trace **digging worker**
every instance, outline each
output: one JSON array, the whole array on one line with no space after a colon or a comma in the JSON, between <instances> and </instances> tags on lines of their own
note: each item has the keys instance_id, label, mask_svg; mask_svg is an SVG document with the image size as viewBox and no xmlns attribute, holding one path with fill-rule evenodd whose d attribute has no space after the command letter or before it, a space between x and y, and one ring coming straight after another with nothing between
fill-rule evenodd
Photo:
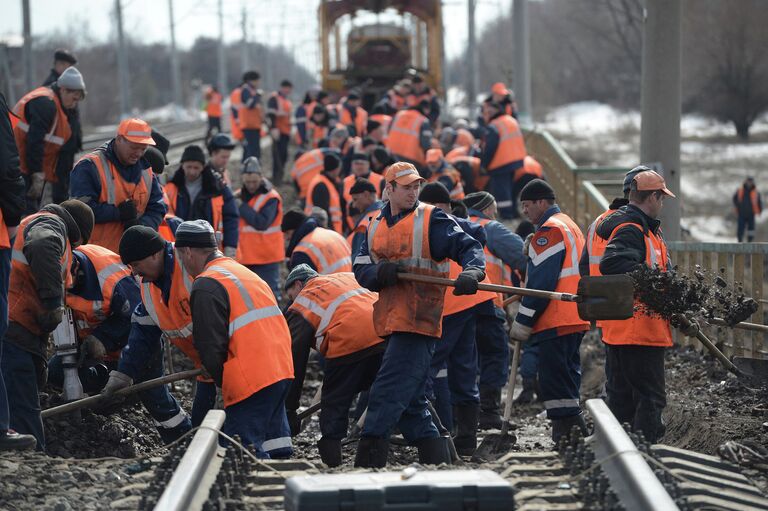
<instances>
[{"instance_id":1,"label":"digging worker","mask_svg":"<svg viewBox=\"0 0 768 511\"><path fill-rule=\"evenodd\" d=\"M308 186L305 208L305 213L310 216L313 207L318 207L325 211L330 221L331 228L339 234L343 234L343 213L339 179L342 161L335 153L328 153L324 156L323 170L312 179Z\"/></svg>"},{"instance_id":2,"label":"digging worker","mask_svg":"<svg viewBox=\"0 0 768 511\"><path fill-rule=\"evenodd\" d=\"M350 248L343 236L332 230L320 227L315 219L298 210L291 210L285 213L281 226L286 244L286 255L289 259L288 264L289 269L303 263L308 265L320 274L327 274L352 271L352 262Z\"/></svg>"},{"instance_id":3,"label":"digging worker","mask_svg":"<svg viewBox=\"0 0 768 511\"><path fill-rule=\"evenodd\" d=\"M214 229L202 219L182 223L176 231L176 252L194 280L190 300L193 328L193 342L204 368L222 392L226 418L222 431L230 436L239 435L244 445L253 445L258 456L266 458L287 458L292 454L290 431L286 415L285 403L294 373L291 351L291 339L288 326L269 286L252 271L218 251Z\"/></svg>"},{"instance_id":4,"label":"digging worker","mask_svg":"<svg viewBox=\"0 0 768 511\"><path fill-rule=\"evenodd\" d=\"M345 203L345 214L347 226L350 230L354 229L356 221L362 211L353 204L351 189L358 180L365 179L373 184L375 193L379 198L385 185L383 175L371 171L370 159L368 155L364 153L353 153L351 156L351 173L342 180L342 196Z\"/></svg>"},{"instance_id":5,"label":"digging worker","mask_svg":"<svg viewBox=\"0 0 768 511\"><path fill-rule=\"evenodd\" d=\"M293 109L292 103L289 98L293 88L292 83L288 80L282 80L278 91L272 93L267 103L267 111L270 128L270 135L272 139L272 150L273 168L272 181L280 185L283 181L283 170L288 158L288 149L292 126L291 121L291 117Z\"/></svg>"},{"instance_id":6,"label":"digging worker","mask_svg":"<svg viewBox=\"0 0 768 511\"><path fill-rule=\"evenodd\" d=\"M737 217L737 236L738 242L742 242L746 236L746 242L753 242L755 233L755 218L761 214L762 210L761 194L757 191L754 179L751 177L747 177L742 185L733 196L733 202Z\"/></svg>"},{"instance_id":7,"label":"digging worker","mask_svg":"<svg viewBox=\"0 0 768 511\"><path fill-rule=\"evenodd\" d=\"M282 198L269 180L264 177L260 163L255 157L249 157L243 164L241 177L243 186L237 193L239 201L239 240L235 259L255 273L270 286L277 300L280 301L280 266L285 257L283 234L281 228L283 213L283 205Z\"/></svg>"},{"instance_id":8,"label":"digging worker","mask_svg":"<svg viewBox=\"0 0 768 511\"><path fill-rule=\"evenodd\" d=\"M420 203L417 199L422 178L413 164L398 161L389 167L385 175L389 202L370 223L367 237L355 258L354 271L359 283L372 291L379 292L379 298L374 307L374 323L378 336L388 339L388 345L379 371L370 392L367 416L358 446L355 465L365 467L382 467L386 464L390 431L397 425L408 441L418 447L420 463L451 463L445 438L441 438L427 409L426 388L432 356L441 333L441 320L445 289L440 286L409 282L398 278L398 271L446 278L449 273L448 257L462 266L453 294L460 295L477 293L477 285L485 276L485 261L480 243L464 233L454 220L437 208Z\"/></svg>"},{"instance_id":9,"label":"digging worker","mask_svg":"<svg viewBox=\"0 0 768 511\"><path fill-rule=\"evenodd\" d=\"M355 210L360 212L350 233L347 238L349 244L353 255L357 254L361 245L367 234L368 225L374 216L378 216L378 211L384 207L384 202L378 199L378 191L374 184L364 178L357 178L349 190L351 200L350 203Z\"/></svg>"},{"instance_id":10,"label":"digging worker","mask_svg":"<svg viewBox=\"0 0 768 511\"><path fill-rule=\"evenodd\" d=\"M285 314L291 332L295 377L287 402L288 416L294 432L298 433L300 425L296 415L311 347L315 349L324 357L325 362L321 395L320 428L322 436L317 443L322 462L331 467L341 465L341 441L347 434L349 410L355 395L369 389L380 367L385 346L384 340L376 334L373 322L373 305L379 295L360 286L352 273L338 273L330 275L320 275L307 265L302 264L295 267L286 279L285 290L292 303Z\"/></svg>"},{"instance_id":11,"label":"digging worker","mask_svg":"<svg viewBox=\"0 0 768 511\"><path fill-rule=\"evenodd\" d=\"M562 436L568 434L573 426L578 426L586 437L586 423L579 404L581 374L579 349L584 333L589 330L590 323L579 318L576 303L523 296L509 335L518 342L539 341L539 380L541 388L540 396L552 425L552 439L557 447ZM530 182L521 192L521 200L524 213L537 227L529 245L526 275L528 288L576 294L579 278L579 260L584 244L583 234L572 219L560 211L556 203L554 190L545 181L536 179Z\"/></svg>"},{"instance_id":12,"label":"digging worker","mask_svg":"<svg viewBox=\"0 0 768 511\"><path fill-rule=\"evenodd\" d=\"M430 102L425 100L416 105L396 113L390 125L385 143L386 147L397 161L406 161L421 169L426 165L426 151L431 148L431 143L433 134L429 118L430 110Z\"/></svg>"},{"instance_id":13,"label":"digging worker","mask_svg":"<svg viewBox=\"0 0 768 511\"><path fill-rule=\"evenodd\" d=\"M292 167L290 173L294 186L298 192L299 204L303 207L305 204L307 193L310 184L313 180L324 168L324 159L327 154L332 153L340 160L340 155L338 151L330 148L318 148L316 149L311 149L303 153L297 153L296 158Z\"/></svg>"},{"instance_id":14,"label":"digging worker","mask_svg":"<svg viewBox=\"0 0 768 511\"><path fill-rule=\"evenodd\" d=\"M261 158L261 134L263 119L263 113L262 98L263 92L259 87L261 77L259 72L253 70L245 72L242 79L243 83L240 88L239 98L240 100L237 111L237 124L244 137L243 148L243 160L251 156Z\"/></svg>"},{"instance_id":15,"label":"digging worker","mask_svg":"<svg viewBox=\"0 0 768 511\"><path fill-rule=\"evenodd\" d=\"M9 296L8 329L2 341L2 374L7 390L10 428L20 433L34 435L38 450L45 450L45 440L38 391L46 384L49 335L63 320L65 298L64 289L71 286L72 279L70 269L73 248L88 240L94 225L93 216L89 208L79 200L68 200L59 205L45 205L40 212L23 218L14 242Z\"/></svg>"},{"instance_id":16,"label":"digging worker","mask_svg":"<svg viewBox=\"0 0 768 511\"><path fill-rule=\"evenodd\" d=\"M81 158L72 171L70 185L70 196L84 200L92 208L96 223L90 242L117 252L122 234L128 228L135 225L144 225L157 230L166 212L161 185L148 162L143 156L147 148L156 144L151 135L151 128L145 121L133 118L122 121L118 127L117 134L110 142Z\"/></svg>"},{"instance_id":17,"label":"digging worker","mask_svg":"<svg viewBox=\"0 0 768 511\"><path fill-rule=\"evenodd\" d=\"M669 321L662 318L648 316L637 310L630 320L601 321L603 342L607 345L606 365L608 405L620 423L629 423L635 431L642 431L647 441L655 443L664 435L665 429L662 420L662 412L666 404L664 365L665 350L673 345ZM611 275L629 273L644 264L652 268L657 266L662 271L668 271L671 266L658 219L666 197L676 197L668 190L662 177L654 171L646 170L637 174L632 181L629 194L629 203L604 219L597 229L597 235L608 241L599 268L602 275Z\"/></svg>"},{"instance_id":18,"label":"digging worker","mask_svg":"<svg viewBox=\"0 0 768 511\"><path fill-rule=\"evenodd\" d=\"M85 392L91 394L100 392L108 380L110 370L116 369L121 350L127 342L130 331L132 313L141 300L139 287L129 268L121 263L119 255L99 245L85 244L72 251L72 286L67 289L66 304L72 311L79 343L79 376ZM49 383L60 388L65 380L61 357L55 354L48 362Z\"/></svg>"},{"instance_id":19,"label":"digging worker","mask_svg":"<svg viewBox=\"0 0 768 511\"><path fill-rule=\"evenodd\" d=\"M210 138L213 135L222 131L221 125L222 107L222 95L218 90L216 86L210 86L205 94L205 108L208 123L206 135L206 140Z\"/></svg>"}]
</instances>

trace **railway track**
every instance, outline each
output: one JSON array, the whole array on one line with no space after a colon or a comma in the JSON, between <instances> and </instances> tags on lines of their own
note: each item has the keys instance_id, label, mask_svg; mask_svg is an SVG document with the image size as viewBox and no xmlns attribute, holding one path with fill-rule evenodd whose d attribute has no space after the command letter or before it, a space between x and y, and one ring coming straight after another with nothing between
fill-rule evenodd
<instances>
[{"instance_id":1,"label":"railway track","mask_svg":"<svg viewBox=\"0 0 768 511\"><path fill-rule=\"evenodd\" d=\"M768 510L768 499L743 475L738 467L719 458L660 444L652 446L642 438L625 432L602 400L595 399L586 402L594 427L594 434L584 439L575 431L561 443L559 451L522 452L512 451L491 464L442 467L437 470L479 468L492 470L511 485L513 496L506 508L528 511L567 510L686 510L701 509L734 510ZM287 480L293 477L313 477L320 482L329 470L308 460L259 460L237 447L219 448L218 433L224 421L224 411L212 411L186 448L177 446L155 470L155 479L144 494L140 509L226 511L253 509L292 509L292 500L285 500ZM364 494L356 495L354 485L336 490L350 503ZM337 474L351 471L348 467L332 470ZM390 467L391 471L414 470L406 467ZM438 509L428 505L418 509ZM480 501L476 509L485 509Z\"/></svg>"}]
</instances>

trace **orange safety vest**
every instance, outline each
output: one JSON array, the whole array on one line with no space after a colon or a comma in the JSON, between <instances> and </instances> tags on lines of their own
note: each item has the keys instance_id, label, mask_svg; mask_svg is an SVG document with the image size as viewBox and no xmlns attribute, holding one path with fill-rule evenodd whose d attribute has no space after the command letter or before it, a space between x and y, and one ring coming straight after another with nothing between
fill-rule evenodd
<instances>
[{"instance_id":1,"label":"orange safety vest","mask_svg":"<svg viewBox=\"0 0 768 511\"><path fill-rule=\"evenodd\" d=\"M8 314L9 320L18 323L37 336L44 335L37 324L37 314L45 310L38 295L34 276L23 252L26 229L34 220L44 216L57 216L48 212L38 212L24 218L19 225L18 232L13 245L10 281L8 296ZM63 253L61 259L61 273L63 286L66 290L72 286L72 277L70 271L72 254L69 240L65 238L62 242Z\"/></svg>"},{"instance_id":2,"label":"orange safety vest","mask_svg":"<svg viewBox=\"0 0 768 511\"><path fill-rule=\"evenodd\" d=\"M462 295L458 296L453 294L454 287L445 287L444 305L442 315L443 317L467 310L481 303L491 300L495 303L498 298L499 294L487 291L479 291L471 295ZM449 278L454 280L458 277L462 270L461 266L453 260L449 260L450 269L449 270ZM482 283L486 284L491 283L487 273Z\"/></svg>"},{"instance_id":3,"label":"orange safety vest","mask_svg":"<svg viewBox=\"0 0 768 511\"><path fill-rule=\"evenodd\" d=\"M12 119L13 131L19 154L21 172L25 174L35 171L42 171L47 182L58 182L55 171L59 153L63 144L68 141L72 134L68 119L63 109L59 98L53 90L47 87L38 87L21 98L13 108L13 113L19 118L16 120ZM55 103L56 112L53 122L43 140L42 169L28 169L27 164L27 138L30 127L26 116L25 107L28 102L39 97L46 97Z\"/></svg>"},{"instance_id":4,"label":"orange safety vest","mask_svg":"<svg viewBox=\"0 0 768 511\"><path fill-rule=\"evenodd\" d=\"M320 143L323 139L327 138L330 132L330 126L320 126L314 123L311 120L307 122L307 135L312 147L315 149L319 148ZM344 126L338 124L335 126L343 128Z\"/></svg>"},{"instance_id":5,"label":"orange safety vest","mask_svg":"<svg viewBox=\"0 0 768 511\"><path fill-rule=\"evenodd\" d=\"M415 209L390 227L382 214L372 220L368 229L367 238L370 256L367 262L364 257L362 263L378 263L382 261L395 262L405 272L445 278L449 276L449 261L438 262L432 259L429 240L429 225L434 206L420 203ZM409 332L434 337L440 337L442 332L442 324L441 320L445 294L442 286L403 281L399 280L396 285L382 289L379 294L379 299L374 305L374 322L377 334L382 338L396 332Z\"/></svg>"},{"instance_id":6,"label":"orange safety vest","mask_svg":"<svg viewBox=\"0 0 768 511\"><path fill-rule=\"evenodd\" d=\"M491 252L486 245L484 248L486 263L486 275L487 279L491 284L512 286L512 270L510 266L505 263ZM486 218L482 218L475 216L470 216L470 220L479 224L485 227L491 220ZM494 304L501 308L503 307L503 302L504 296L500 293L496 293L494 299Z\"/></svg>"},{"instance_id":7,"label":"orange safety vest","mask_svg":"<svg viewBox=\"0 0 768 511\"><path fill-rule=\"evenodd\" d=\"M97 245L88 244L79 246L76 250L86 256L93 266L97 274L102 296L101 300L90 300L67 291L66 303L72 310L77 330L78 339L82 340L92 333L95 328L109 317L111 313L111 302L115 287L123 278L131 277L131 270L121 262L120 256L105 248ZM120 350L116 350L107 354L107 359L114 361L119 360Z\"/></svg>"},{"instance_id":8,"label":"orange safety vest","mask_svg":"<svg viewBox=\"0 0 768 511\"><path fill-rule=\"evenodd\" d=\"M11 247L9 234L7 225L5 223L2 211L0 209L0 249L7 249Z\"/></svg>"},{"instance_id":9,"label":"orange safety vest","mask_svg":"<svg viewBox=\"0 0 768 511\"><path fill-rule=\"evenodd\" d=\"M281 195L274 189L270 189L267 193L255 195L247 204L258 213L270 199L276 199L278 204L277 214L274 220L266 230L258 230L251 226L241 217L239 221L239 240L235 260L244 265L258 265L282 262L285 258L283 233L281 227L283 208Z\"/></svg>"},{"instance_id":10,"label":"orange safety vest","mask_svg":"<svg viewBox=\"0 0 768 511\"><path fill-rule=\"evenodd\" d=\"M337 273L332 275L321 275L308 280L289 309L301 315L315 330L315 348L326 358L336 358L367 349L384 341L376 333L373 321L373 307L379 295L359 285L353 273Z\"/></svg>"},{"instance_id":11,"label":"orange safety vest","mask_svg":"<svg viewBox=\"0 0 768 511\"><path fill-rule=\"evenodd\" d=\"M459 157L467 157L469 153L469 147L461 146L452 148L445 156L445 159L450 162Z\"/></svg>"},{"instance_id":12,"label":"orange safety vest","mask_svg":"<svg viewBox=\"0 0 768 511\"><path fill-rule=\"evenodd\" d=\"M542 226L556 229L561 232L565 249L565 255L555 292L576 294L580 278L579 269L579 259L584 247L584 237L579 228L570 217L562 213L556 213L547 219ZM576 303L551 300L544 311L533 326L532 334L551 329L565 330L562 334L589 330L590 323L581 319L578 314Z\"/></svg>"},{"instance_id":13,"label":"orange safety vest","mask_svg":"<svg viewBox=\"0 0 768 511\"><path fill-rule=\"evenodd\" d=\"M758 198L758 194L756 188L752 188L754 189L750 190L749 196L753 211L754 215L759 215L762 210L759 203ZM737 192L737 200L739 203L743 200L744 192L744 188L740 187Z\"/></svg>"},{"instance_id":14,"label":"orange safety vest","mask_svg":"<svg viewBox=\"0 0 768 511\"><path fill-rule=\"evenodd\" d=\"M530 155L526 155L524 159L522 167L516 169L513 179L514 181L518 181L521 177L528 174L532 175L537 178L543 178L543 172L542 165Z\"/></svg>"},{"instance_id":15,"label":"orange safety vest","mask_svg":"<svg viewBox=\"0 0 768 511\"><path fill-rule=\"evenodd\" d=\"M212 216L211 223L216 233L216 237L220 245L223 235L223 213L224 199L223 195L210 197L211 204ZM164 187L164 198L170 212L175 212L177 207L177 203L179 192L177 185L173 182L169 182ZM192 206L190 203L190 210Z\"/></svg>"},{"instance_id":16,"label":"orange safety vest","mask_svg":"<svg viewBox=\"0 0 768 511\"><path fill-rule=\"evenodd\" d=\"M369 116L369 119L378 122L382 125L385 136L384 138L386 139L386 133L388 133L390 125L392 120L392 116L384 114L373 114Z\"/></svg>"},{"instance_id":17,"label":"orange safety vest","mask_svg":"<svg viewBox=\"0 0 768 511\"><path fill-rule=\"evenodd\" d=\"M356 107L356 115L354 121L352 118L350 113L347 108L340 104L338 107L339 115L339 121L346 126L350 126L354 125L356 132L356 136L363 137L366 133L368 114L362 107Z\"/></svg>"},{"instance_id":18,"label":"orange safety vest","mask_svg":"<svg viewBox=\"0 0 768 511\"><path fill-rule=\"evenodd\" d=\"M335 231L320 227L316 227L297 244L293 251L306 254L313 263L319 274L329 274L352 271L351 249L344 238Z\"/></svg>"},{"instance_id":19,"label":"orange safety vest","mask_svg":"<svg viewBox=\"0 0 768 511\"><path fill-rule=\"evenodd\" d=\"M605 320L601 322L603 342L610 345L635 345L665 347L669 347L673 345L669 321L658 317L649 316L643 313L640 303L635 301L635 312L632 318L624 320ZM669 260L666 244L661 236L647 230L644 234L646 253L645 264L651 267L659 266L660 270L666 272ZM618 225L612 232L608 244L621 227L632 225L643 232L643 227L638 224L629 222Z\"/></svg>"},{"instance_id":20,"label":"orange safety vest","mask_svg":"<svg viewBox=\"0 0 768 511\"><path fill-rule=\"evenodd\" d=\"M268 113L275 115L275 124L272 128L277 128L282 135L290 135L291 131L291 124L292 102L275 91L270 96L276 98L277 104L278 105L276 110L271 109Z\"/></svg>"},{"instance_id":21,"label":"orange safety vest","mask_svg":"<svg viewBox=\"0 0 768 511\"><path fill-rule=\"evenodd\" d=\"M344 199L347 206L347 211L348 213L352 203L352 197L350 191L358 177L352 174L343 179L342 184L342 196ZM369 176L366 178L373 184L376 189L376 194L377 198L381 199L381 191L382 189L381 184L384 180L383 176L374 172L370 172ZM351 215L347 214L346 218L347 224L350 229L354 229L355 225L355 221Z\"/></svg>"},{"instance_id":22,"label":"orange safety vest","mask_svg":"<svg viewBox=\"0 0 768 511\"><path fill-rule=\"evenodd\" d=\"M105 151L100 148L84 156L80 161L87 159L91 160L96 167L101 187L98 202L112 205L116 207L120 204L129 199L133 201L139 216L143 214L149 201L154 176L152 168L144 169L141 178L137 184L126 181L108 158ZM95 223L89 244L97 244L117 253L119 249L119 241L124 231L124 227L120 221Z\"/></svg>"},{"instance_id":23,"label":"orange safety vest","mask_svg":"<svg viewBox=\"0 0 768 511\"><path fill-rule=\"evenodd\" d=\"M464 128L460 128L456 130L456 137L454 143L455 147L456 146L462 147L466 152L467 155L469 150L475 142L475 138L470 131Z\"/></svg>"},{"instance_id":24,"label":"orange safety vest","mask_svg":"<svg viewBox=\"0 0 768 511\"><path fill-rule=\"evenodd\" d=\"M305 129L305 137L309 136L308 128L312 113L316 104L316 101L309 102L311 103L300 105L304 107L304 117L295 117L295 123L297 127L304 125ZM294 140L297 145L301 145L302 143L299 132L297 131L294 136Z\"/></svg>"},{"instance_id":25,"label":"orange safety vest","mask_svg":"<svg viewBox=\"0 0 768 511\"><path fill-rule=\"evenodd\" d=\"M291 177L296 184L299 190L299 198L306 198L308 189L310 184L317 175L323 170L324 164L324 158L325 152L320 149L313 149L303 154L295 160L290 172Z\"/></svg>"},{"instance_id":26,"label":"orange safety vest","mask_svg":"<svg viewBox=\"0 0 768 511\"><path fill-rule=\"evenodd\" d=\"M616 211L609 209L599 215L590 225L587 232L586 244L586 248L588 256L589 268L589 276L601 276L600 268L600 264L606 248L608 241L597 235L596 230L607 216Z\"/></svg>"},{"instance_id":27,"label":"orange safety vest","mask_svg":"<svg viewBox=\"0 0 768 511\"><path fill-rule=\"evenodd\" d=\"M242 93L243 89L248 88L251 92L253 96L261 91L252 88L247 84L243 84L240 89L239 103L240 105L238 120L239 120L239 126L241 130L249 129L256 130L261 130L263 121L262 114L262 106L259 104L250 109L246 107L242 100Z\"/></svg>"},{"instance_id":28,"label":"orange safety vest","mask_svg":"<svg viewBox=\"0 0 768 511\"><path fill-rule=\"evenodd\" d=\"M310 183L306 195L305 214L311 217L313 204L312 199L312 195L315 187L322 183L327 188L329 195L329 220L334 231L343 235L343 229L341 203L340 197L337 189L334 183L323 174L319 172Z\"/></svg>"},{"instance_id":29,"label":"orange safety vest","mask_svg":"<svg viewBox=\"0 0 768 511\"><path fill-rule=\"evenodd\" d=\"M409 110L399 111L395 116L391 124L385 144L392 154L407 159L420 165L425 165L425 150L421 147L420 134L423 123L428 121L426 117L416 110Z\"/></svg>"},{"instance_id":30,"label":"orange safety vest","mask_svg":"<svg viewBox=\"0 0 768 511\"><path fill-rule=\"evenodd\" d=\"M356 234L361 233L366 233L374 214L378 214L379 209L375 211L371 211L363 214L358 218L357 223L353 226L351 231L348 235L346 239L350 247L352 247L353 240Z\"/></svg>"},{"instance_id":31,"label":"orange safety vest","mask_svg":"<svg viewBox=\"0 0 768 511\"><path fill-rule=\"evenodd\" d=\"M454 168L458 168L459 165L466 163L469 167L472 173L474 186L476 190L485 190L490 177L488 174L481 174L481 159L477 157L465 155L456 155L446 159Z\"/></svg>"},{"instance_id":32,"label":"orange safety vest","mask_svg":"<svg viewBox=\"0 0 768 511\"><path fill-rule=\"evenodd\" d=\"M406 96L406 104L410 107L418 105L421 101L425 100L431 102L434 95L432 90L429 88L424 91L420 93L412 93Z\"/></svg>"},{"instance_id":33,"label":"orange safety vest","mask_svg":"<svg viewBox=\"0 0 768 511\"><path fill-rule=\"evenodd\" d=\"M168 223L168 219L173 218L177 218L173 214L169 212L164 217L161 223L158 227L158 232L166 241L173 242L175 241L175 236L172 229Z\"/></svg>"},{"instance_id":34,"label":"orange safety vest","mask_svg":"<svg viewBox=\"0 0 768 511\"><path fill-rule=\"evenodd\" d=\"M238 115L230 115L230 126L233 137L238 140L243 140L244 138L240 124L239 117L242 111L242 104L241 97L242 89L238 86L229 94L230 104L230 108L235 111Z\"/></svg>"},{"instance_id":35,"label":"orange safety vest","mask_svg":"<svg viewBox=\"0 0 768 511\"><path fill-rule=\"evenodd\" d=\"M516 161L523 160L526 155L526 150L521 130L516 120L510 115L505 114L493 119L489 124L495 126L499 134L499 143L494 155L488 167L489 172Z\"/></svg>"},{"instance_id":36,"label":"orange safety vest","mask_svg":"<svg viewBox=\"0 0 768 511\"><path fill-rule=\"evenodd\" d=\"M207 104L206 105L206 112L209 117L222 117L222 96L219 92L211 91L206 95Z\"/></svg>"},{"instance_id":37,"label":"orange safety vest","mask_svg":"<svg viewBox=\"0 0 768 511\"><path fill-rule=\"evenodd\" d=\"M242 401L268 386L286 379L293 379L294 375L290 332L288 326L269 286L253 272L231 259L222 257L210 261L198 278L209 278L215 280L225 288L229 300L229 334L228 355L223 367L222 391L225 408Z\"/></svg>"},{"instance_id":38,"label":"orange safety vest","mask_svg":"<svg viewBox=\"0 0 768 511\"><path fill-rule=\"evenodd\" d=\"M430 182L437 182L440 177L448 175L453 183L453 185L449 191L450 198L456 200L460 200L464 198L465 194L462 183L460 174L456 169L449 165L448 165L443 168L441 173L432 173L427 181Z\"/></svg>"}]
</instances>

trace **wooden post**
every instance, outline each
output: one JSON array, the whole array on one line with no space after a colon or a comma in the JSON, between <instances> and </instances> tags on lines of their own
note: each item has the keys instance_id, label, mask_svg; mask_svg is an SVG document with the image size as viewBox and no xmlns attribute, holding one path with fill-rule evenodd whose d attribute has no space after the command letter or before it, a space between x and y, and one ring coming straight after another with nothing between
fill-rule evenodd
<instances>
[{"instance_id":1,"label":"wooden post","mask_svg":"<svg viewBox=\"0 0 768 511\"><path fill-rule=\"evenodd\" d=\"M738 285L738 283L744 283L744 277L745 255L742 253L734 254L734 273L733 275L734 285ZM746 334L742 331L734 331L733 355L742 356L744 353L744 347ZM746 287L744 289L746 292Z\"/></svg>"}]
</instances>

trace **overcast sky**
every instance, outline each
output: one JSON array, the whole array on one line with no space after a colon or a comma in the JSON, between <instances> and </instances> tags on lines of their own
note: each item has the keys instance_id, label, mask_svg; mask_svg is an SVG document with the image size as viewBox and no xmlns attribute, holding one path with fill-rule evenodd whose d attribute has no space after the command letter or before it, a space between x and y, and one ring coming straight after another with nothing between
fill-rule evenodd
<instances>
[{"instance_id":1,"label":"overcast sky","mask_svg":"<svg viewBox=\"0 0 768 511\"><path fill-rule=\"evenodd\" d=\"M317 0L223 0L225 40L234 42L241 39L241 11L245 4L247 11L249 40L288 48L303 65L316 72L319 68L317 25ZM103 41L112 36L114 26L111 18L114 4L113 0L30 0L33 37L81 27L96 40ZM168 41L169 12L167 0L122 0L125 32L148 43ZM177 45L188 48L199 35L218 37L217 0L174 0ZM467 0L445 0L443 4L446 55L449 59L459 54L467 42ZM22 31L22 0L4 0L0 20L0 37L20 36ZM486 23L509 11L512 0L477 0L476 19L478 34Z\"/></svg>"}]
</instances>

